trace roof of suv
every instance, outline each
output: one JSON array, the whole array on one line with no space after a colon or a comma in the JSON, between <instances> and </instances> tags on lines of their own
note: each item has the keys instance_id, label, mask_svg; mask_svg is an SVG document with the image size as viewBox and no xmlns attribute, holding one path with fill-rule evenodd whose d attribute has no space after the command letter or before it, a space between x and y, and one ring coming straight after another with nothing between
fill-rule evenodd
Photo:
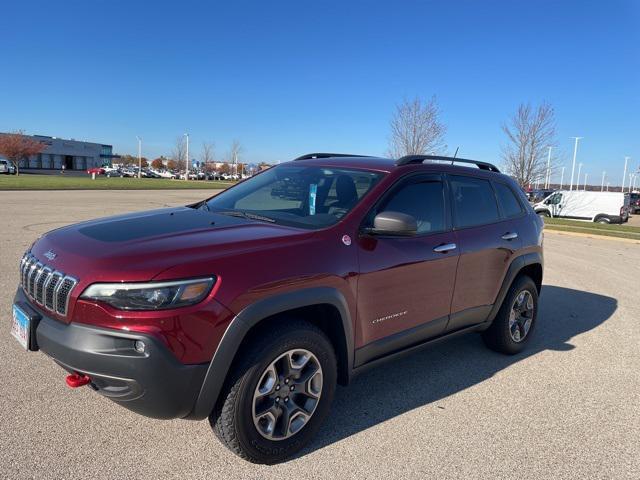
<instances>
[{"instance_id":1,"label":"roof of suv","mask_svg":"<svg viewBox=\"0 0 640 480\"><path fill-rule=\"evenodd\" d=\"M467 170L472 165L479 170L489 171L494 172L499 174L500 172L497 167L489 163L465 159L440 156L418 155L405 156L400 159L396 160L388 158L369 156L345 154L317 153L313 153L296 158L293 162L302 162L306 164L347 168L362 168L389 173L398 168L402 168L406 166L419 164L427 166L431 165L440 167L445 166L449 169L458 169L459 168ZM424 161L450 162L452 163L423 163Z\"/></svg>"}]
</instances>

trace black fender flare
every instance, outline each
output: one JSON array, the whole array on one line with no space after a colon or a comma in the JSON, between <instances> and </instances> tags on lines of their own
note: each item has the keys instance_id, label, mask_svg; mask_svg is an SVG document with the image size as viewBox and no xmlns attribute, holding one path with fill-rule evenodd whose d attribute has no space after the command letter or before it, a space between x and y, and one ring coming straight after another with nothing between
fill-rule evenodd
<instances>
[{"instance_id":1,"label":"black fender flare","mask_svg":"<svg viewBox=\"0 0 640 480\"><path fill-rule=\"evenodd\" d=\"M262 299L246 307L234 317L228 326L212 358L193 409L185 418L196 420L207 418L213 410L217 401L232 363L237 353L241 343L251 329L263 320L273 315L298 308L316 305L329 304L338 310L344 332L346 348L347 371L350 376L353 369L354 347L354 335L350 312L346 300L339 290L329 287L314 287L285 293Z\"/></svg>"},{"instance_id":2,"label":"black fender flare","mask_svg":"<svg viewBox=\"0 0 640 480\"><path fill-rule=\"evenodd\" d=\"M487 318L487 326L493 321L501 307L505 297L514 280L523 268L529 265L538 264L543 265L543 259L541 253L537 252L533 252L515 257L509 266L493 306Z\"/></svg>"}]
</instances>

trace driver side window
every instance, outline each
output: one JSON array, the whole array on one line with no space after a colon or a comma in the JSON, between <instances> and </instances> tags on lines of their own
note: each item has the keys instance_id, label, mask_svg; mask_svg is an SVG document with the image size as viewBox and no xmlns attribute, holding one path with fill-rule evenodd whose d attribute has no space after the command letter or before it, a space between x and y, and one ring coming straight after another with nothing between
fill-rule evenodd
<instances>
[{"instance_id":1,"label":"driver side window","mask_svg":"<svg viewBox=\"0 0 640 480\"><path fill-rule=\"evenodd\" d=\"M544 202L548 205L556 205L562 202L562 194L560 193L555 193Z\"/></svg>"},{"instance_id":2,"label":"driver side window","mask_svg":"<svg viewBox=\"0 0 640 480\"><path fill-rule=\"evenodd\" d=\"M417 233L422 234L440 232L446 229L444 193L444 186L441 180L423 180L403 185L394 192L375 211L371 218L371 222L375 214L387 211L399 212L410 215L417 220Z\"/></svg>"}]
</instances>

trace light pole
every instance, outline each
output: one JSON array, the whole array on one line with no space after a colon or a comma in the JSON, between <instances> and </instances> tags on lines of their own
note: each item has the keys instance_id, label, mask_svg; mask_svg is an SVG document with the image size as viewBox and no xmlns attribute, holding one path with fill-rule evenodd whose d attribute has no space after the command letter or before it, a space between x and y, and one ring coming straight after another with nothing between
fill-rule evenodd
<instances>
[{"instance_id":1,"label":"light pole","mask_svg":"<svg viewBox=\"0 0 640 480\"><path fill-rule=\"evenodd\" d=\"M138 177L140 180L141 176L141 149L142 137L138 136L136 136L136 137L138 141L138 160L139 164Z\"/></svg>"},{"instance_id":2,"label":"light pole","mask_svg":"<svg viewBox=\"0 0 640 480\"><path fill-rule=\"evenodd\" d=\"M573 187L574 174L575 170L576 157L577 155L578 141L585 137L569 137L575 139L574 150L574 152L572 166L571 181L569 190L571 191Z\"/></svg>"},{"instance_id":3,"label":"light pole","mask_svg":"<svg viewBox=\"0 0 640 480\"><path fill-rule=\"evenodd\" d=\"M577 177L576 186L576 190L579 190L579 185L580 181L581 171L583 164L581 163L579 163L579 167Z\"/></svg>"},{"instance_id":4,"label":"light pole","mask_svg":"<svg viewBox=\"0 0 640 480\"><path fill-rule=\"evenodd\" d=\"M185 168L186 166L185 173L185 180L188 180L189 172L189 134L185 132L184 136L186 137L186 163Z\"/></svg>"},{"instance_id":5,"label":"light pole","mask_svg":"<svg viewBox=\"0 0 640 480\"><path fill-rule=\"evenodd\" d=\"M587 182L588 174L589 173L585 173L584 187L583 190L586 191Z\"/></svg>"},{"instance_id":6,"label":"light pole","mask_svg":"<svg viewBox=\"0 0 640 480\"><path fill-rule=\"evenodd\" d=\"M603 171L602 176L601 192L605 191L604 190L604 184L606 175L606 171Z\"/></svg>"},{"instance_id":7,"label":"light pole","mask_svg":"<svg viewBox=\"0 0 640 480\"><path fill-rule=\"evenodd\" d=\"M563 183L565 170L565 168L563 165L561 172L560 189L564 188L563 187Z\"/></svg>"},{"instance_id":8,"label":"light pole","mask_svg":"<svg viewBox=\"0 0 640 480\"><path fill-rule=\"evenodd\" d=\"M546 172L545 189L549 189L550 179L550 169L551 151L553 147L549 145L548 150L548 156Z\"/></svg>"},{"instance_id":9,"label":"light pole","mask_svg":"<svg viewBox=\"0 0 640 480\"><path fill-rule=\"evenodd\" d=\"M609 190L610 182L607 182L607 187L606 191L608 192Z\"/></svg>"},{"instance_id":10,"label":"light pole","mask_svg":"<svg viewBox=\"0 0 640 480\"><path fill-rule=\"evenodd\" d=\"M630 158L629 156L625 156L624 170L623 174L622 187L622 192L624 193L625 184L626 180L628 165L628 161Z\"/></svg>"}]
</instances>

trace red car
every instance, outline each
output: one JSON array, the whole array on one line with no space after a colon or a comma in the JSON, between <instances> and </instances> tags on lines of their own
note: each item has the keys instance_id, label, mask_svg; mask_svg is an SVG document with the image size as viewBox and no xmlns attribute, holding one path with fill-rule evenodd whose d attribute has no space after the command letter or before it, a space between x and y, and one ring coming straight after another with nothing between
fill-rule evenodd
<instances>
[{"instance_id":1,"label":"red car","mask_svg":"<svg viewBox=\"0 0 640 480\"><path fill-rule=\"evenodd\" d=\"M94 168L88 169L87 172L90 176L92 174L101 175L105 174L106 170L102 167L96 167Z\"/></svg>"},{"instance_id":2,"label":"red car","mask_svg":"<svg viewBox=\"0 0 640 480\"><path fill-rule=\"evenodd\" d=\"M267 170L211 198L195 204L101 219L55 230L37 240L21 259L21 279L13 309L13 333L27 350L42 350L68 372L67 382L72 388L84 385L128 409L155 418L209 419L219 439L238 455L253 462L276 463L288 457L308 443L328 413L337 382L346 386L353 376L388 359L461 333L480 332L489 348L508 354L518 353L529 343L535 326L543 269L543 224L516 183L489 163L420 155L391 159L337 154L310 154ZM431 160L452 160L451 165Z\"/></svg>"}]
</instances>

